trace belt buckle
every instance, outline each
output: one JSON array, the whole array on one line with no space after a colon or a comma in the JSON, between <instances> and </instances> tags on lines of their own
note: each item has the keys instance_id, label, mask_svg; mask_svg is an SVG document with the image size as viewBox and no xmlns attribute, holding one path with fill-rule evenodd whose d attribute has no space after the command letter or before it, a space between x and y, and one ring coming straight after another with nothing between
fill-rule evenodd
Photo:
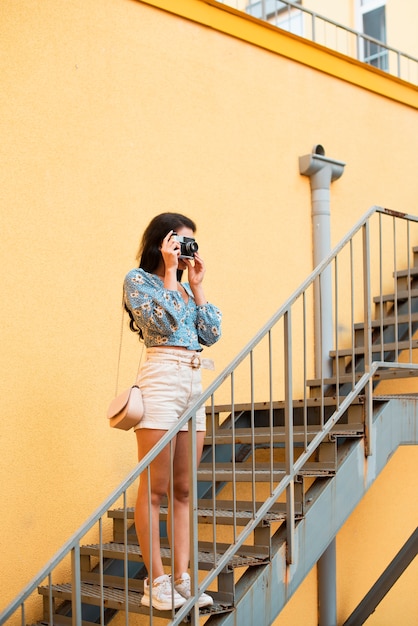
<instances>
[{"instance_id":1,"label":"belt buckle","mask_svg":"<svg viewBox=\"0 0 418 626\"><path fill-rule=\"evenodd\" d=\"M194 355L191 360L191 366L193 369L197 369L201 367L201 361L199 356L198 355Z\"/></svg>"}]
</instances>

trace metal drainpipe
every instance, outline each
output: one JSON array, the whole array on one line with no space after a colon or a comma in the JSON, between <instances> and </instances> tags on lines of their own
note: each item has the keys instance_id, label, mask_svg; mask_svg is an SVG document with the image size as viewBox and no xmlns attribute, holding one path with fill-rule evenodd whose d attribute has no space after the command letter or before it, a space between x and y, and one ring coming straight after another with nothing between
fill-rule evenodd
<instances>
[{"instance_id":1,"label":"metal drainpipe","mask_svg":"<svg viewBox=\"0 0 418 626\"><path fill-rule=\"evenodd\" d=\"M340 178L344 171L345 163L325 156L325 149L319 144L314 146L311 154L299 157L299 166L300 174L310 177L311 194L313 245L313 265L314 269L331 251L330 220L330 190L331 182ZM314 334L315 356L315 377L320 378L330 376L332 372L332 364L329 353L332 348L333 338L332 299L332 284L331 267L323 272L320 282L316 281L314 295ZM336 626L337 622L336 593L336 541L334 537L318 561L317 565L318 581L318 626Z\"/></svg>"}]
</instances>

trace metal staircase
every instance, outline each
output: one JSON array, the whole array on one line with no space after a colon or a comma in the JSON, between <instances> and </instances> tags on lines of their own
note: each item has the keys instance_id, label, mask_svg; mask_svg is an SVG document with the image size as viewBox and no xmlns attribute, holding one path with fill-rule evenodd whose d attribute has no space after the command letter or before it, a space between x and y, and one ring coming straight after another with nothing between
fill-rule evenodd
<instances>
[{"instance_id":1,"label":"metal staircase","mask_svg":"<svg viewBox=\"0 0 418 626\"><path fill-rule=\"evenodd\" d=\"M386 385L418 377L418 366L414 351L418 346L418 247L412 247L412 241L418 241L418 218L373 206L203 394L198 403L185 413L177 428L169 432L17 598L0 616L1 625L19 611L26 624L25 608L37 593L42 600L42 624L107 624L119 610L136 616L134 624L148 624L161 617L172 625L187 620L195 624L271 624L342 526L399 445L418 443L418 400L408 388L401 397L401 382L396 383L396 397ZM175 433L188 421L190 445L195 446L194 422L196 409L206 402L208 427L201 466L191 459L190 513L192 598L174 614L141 607L144 569L134 527L131 489L139 475L146 479L149 465L165 445L171 446ZM330 371L313 377L312 312L315 290L324 286L326 276L331 276L335 348L330 353ZM214 598L214 606L199 611L197 600L199 592L207 590ZM160 548L168 573L173 565L173 553L164 539ZM71 559L71 580L63 583L55 581L68 566L66 560ZM164 505L160 519L166 520L168 513Z\"/></svg>"}]
</instances>

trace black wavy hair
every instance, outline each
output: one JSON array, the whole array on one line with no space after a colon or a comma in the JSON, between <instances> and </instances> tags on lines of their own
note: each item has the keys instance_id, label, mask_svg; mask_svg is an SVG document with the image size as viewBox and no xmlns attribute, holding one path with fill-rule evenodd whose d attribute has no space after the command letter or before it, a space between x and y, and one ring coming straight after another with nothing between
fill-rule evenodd
<instances>
[{"instance_id":1,"label":"black wavy hair","mask_svg":"<svg viewBox=\"0 0 418 626\"><path fill-rule=\"evenodd\" d=\"M162 258L160 247L165 236L172 230L174 231L179 228L184 227L190 228L194 233L196 230L196 225L194 221L187 217L179 213L165 212L154 217L149 224L143 234L136 258L140 268L149 273L153 273L158 267ZM138 333L141 340L143 340L142 330L137 324L131 312L125 304L125 309L128 313L130 318L129 326L132 331ZM178 270L177 277L180 282L182 275L182 271Z\"/></svg>"}]
</instances>

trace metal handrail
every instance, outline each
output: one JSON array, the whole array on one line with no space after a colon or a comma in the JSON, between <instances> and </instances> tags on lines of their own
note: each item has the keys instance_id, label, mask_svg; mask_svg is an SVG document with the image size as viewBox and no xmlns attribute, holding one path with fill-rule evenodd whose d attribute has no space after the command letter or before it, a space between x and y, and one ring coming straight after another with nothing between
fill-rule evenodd
<instances>
[{"instance_id":1,"label":"metal handrail","mask_svg":"<svg viewBox=\"0 0 418 626\"><path fill-rule=\"evenodd\" d=\"M323 42L319 36L318 24L321 23L325 26L332 26L337 32L342 31L353 37L352 53L348 51L346 46L343 53L365 63L370 64L379 69L413 84L418 84L418 62L417 58L355 29L341 24L291 0L260 0L260 2L248 3L245 12L252 16L251 7L255 5L260 5L260 15L254 16L273 25L272 18L283 16L286 9L282 6L285 5L290 16L291 11L297 11L303 15L308 16L311 24L310 29L310 34L301 34L304 38L341 52L338 45L329 45ZM368 55L362 53L360 42L364 41L368 45L377 46L379 51L376 55ZM395 57L394 68L388 62L388 69L379 64L375 65L372 61L381 59L386 60L386 55ZM225 0L221 5L235 7L236 3L232 0ZM409 70L411 64L414 69L414 77ZM283 24L276 27L284 28ZM406 68L403 68L403 60Z\"/></svg>"},{"instance_id":2,"label":"metal handrail","mask_svg":"<svg viewBox=\"0 0 418 626\"><path fill-rule=\"evenodd\" d=\"M230 384L228 411L230 415L230 431L235 438L234 425L238 393L245 393L238 386L239 368L249 360L250 384L243 387L249 389L253 431L254 425L257 351L267 338L267 364L262 367L263 378L268 370L269 401L265 402L269 414L271 437L269 445L269 493L257 502L256 462L246 467L251 469L252 515L239 533L236 522L236 492L238 488L238 463L233 452L231 462L232 466L234 538L229 548L220 556L217 552L216 518L213 525L213 566L197 588L198 555L197 550L198 527L197 512L197 468L193 453L191 457L190 514L191 526L191 572L195 591L189 601L173 615L170 624L179 624L191 610L197 621L199 593L208 589L239 549L255 530L265 515L282 494L286 495L287 517L286 527L289 563L293 561L294 509L294 482L304 465L359 395L366 392L366 438L370 434L372 421L372 383L377 371L391 368L417 370L417 364L400 362L399 355L402 350L409 349L410 362L413 348L412 299L410 260L404 245L399 246L400 229L395 227L399 220L406 224L406 241L410 245L410 224L418 224L418 217L373 206L264 325L251 340L183 415L176 426L165 434L157 444L31 581L0 616L0 624L4 623L20 609L22 626L25 622L25 603L46 578L51 589L53 571L70 554L72 561L72 624L81 625L81 606L80 545L86 535L98 523L101 551L103 543L102 520L119 499L123 498L124 522L124 586L126 603L128 599L127 491L141 474L148 480L150 464L167 445L172 449L176 434L188 423L191 449L195 449L195 420L197 409L209 400L209 431L213 436L218 425L215 397L226 383ZM339 281L348 282L340 274L345 254L349 254L347 268L351 278L350 305L345 307L352 314L359 290L363 292L364 300L360 309L366 314L362 328L365 349L362 363L356 356L353 337L351 358L353 366L352 380L341 397L337 389L335 410L325 419L325 403L323 393L318 403L321 410L321 424L317 434L308 442L307 422L304 417L305 441L301 455L293 460L293 400L302 389L305 410L308 402L306 394L310 356L307 347L307 303L316 282L320 282L326 271L333 270L335 287L335 339L336 361L342 353L339 334L343 318L336 300L341 295L337 287ZM398 255L408 267L405 295L407 306L405 314L395 305L394 317L396 340L394 349L392 338L381 337L381 350L378 361L373 359L371 339L372 322L370 312L371 307L370 258L372 245L368 239L376 215L377 255L379 262L372 263L378 275L375 281L382 288L382 275L387 273L384 266L390 257L383 249L383 238L392 246L394 271L399 266ZM273 415L274 396L278 395L277 389L283 390L285 398L285 469L277 477L274 472ZM303 371L300 388L294 370L292 342L294 333L303 335ZM217 463L215 455L216 443L213 437L212 450L212 505L215 514L216 506ZM360 260L363 269L360 289L355 283L356 275L353 259L355 245L361 245ZM382 294L377 304L382 328L387 314ZM278 353L283 360L283 371L276 377L272 374ZM103 598L104 581L103 558L99 558L100 584ZM322 374L317 385L325 393L329 382ZM337 367L336 376L337 388L345 382ZM296 330L298 321L297 305L302 305L303 313L300 317L300 330ZM407 337L400 348L398 342L398 329ZM385 225L392 229L393 237L385 237ZM274 334L278 328L283 333L282 344ZM50 602L50 623L53 622L52 601ZM103 599L100 622L104 623ZM256 447L253 443L252 455L255 459ZM409 316L409 323L405 325L404 316ZM395 274L395 294L398 294ZM362 236L358 244L356 235ZM385 358L389 352L393 358ZM231 447L235 451L234 438ZM345 336L344 346L349 342Z\"/></svg>"}]
</instances>

